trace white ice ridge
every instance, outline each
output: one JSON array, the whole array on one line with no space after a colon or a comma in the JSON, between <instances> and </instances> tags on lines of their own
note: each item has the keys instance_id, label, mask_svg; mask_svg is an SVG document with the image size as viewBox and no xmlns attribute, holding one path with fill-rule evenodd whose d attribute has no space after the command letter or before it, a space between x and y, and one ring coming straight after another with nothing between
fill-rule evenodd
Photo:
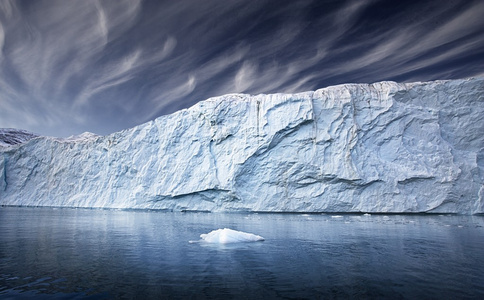
<instances>
[{"instance_id":1,"label":"white ice ridge","mask_svg":"<svg viewBox=\"0 0 484 300\"><path fill-rule=\"evenodd\" d=\"M201 234L200 236L203 241L209 243L225 244L229 243L252 242L260 241L264 241L264 238L258 235L253 234L240 231L233 230L228 228L223 228L225 229L220 229L212 231L207 234Z\"/></svg>"},{"instance_id":2,"label":"white ice ridge","mask_svg":"<svg viewBox=\"0 0 484 300\"><path fill-rule=\"evenodd\" d=\"M68 139L38 137L13 143L15 139L9 134L9 147L0 147L0 205L84 207L101 208L164 209L178 211L355 212L383 212L402 213L419 212L471 214L484 213L484 78L413 83L382 82L371 84L345 84L297 94L248 95L234 94L208 99L191 107L124 131L101 137L90 134Z\"/></svg>"}]
</instances>

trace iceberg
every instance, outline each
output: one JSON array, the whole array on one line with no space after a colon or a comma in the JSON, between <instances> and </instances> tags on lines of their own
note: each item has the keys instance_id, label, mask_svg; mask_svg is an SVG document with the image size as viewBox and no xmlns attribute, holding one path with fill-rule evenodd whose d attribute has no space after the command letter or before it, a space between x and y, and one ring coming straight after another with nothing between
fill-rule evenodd
<instances>
[{"instance_id":1,"label":"iceberg","mask_svg":"<svg viewBox=\"0 0 484 300\"><path fill-rule=\"evenodd\" d=\"M469 79L408 83L382 82L370 84L345 84L302 93L261 95L232 94L208 99L191 107L132 128L105 136L97 136L89 133L65 139L28 135L16 140L11 133L0 149L0 205L138 209L159 209L177 211L245 212L294 212L433 213L484 214L484 78Z\"/></svg>"},{"instance_id":2,"label":"iceberg","mask_svg":"<svg viewBox=\"0 0 484 300\"><path fill-rule=\"evenodd\" d=\"M264 241L264 238L258 235L253 234L240 231L233 230L228 228L223 228L225 229L220 229L212 231L207 234L201 234L200 236L203 242L221 244L248 242Z\"/></svg>"}]
</instances>

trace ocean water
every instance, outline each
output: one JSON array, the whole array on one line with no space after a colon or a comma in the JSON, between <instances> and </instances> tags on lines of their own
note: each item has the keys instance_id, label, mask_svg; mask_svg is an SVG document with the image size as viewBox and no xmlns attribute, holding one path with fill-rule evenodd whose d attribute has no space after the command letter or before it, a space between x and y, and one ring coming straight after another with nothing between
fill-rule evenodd
<instances>
[{"instance_id":1,"label":"ocean water","mask_svg":"<svg viewBox=\"0 0 484 300\"><path fill-rule=\"evenodd\" d=\"M170 212L1 207L0 212L0 299L291 299L484 299L484 216L421 215L369 215L299 214L254 214L176 213ZM224 227L264 236L265 241L222 245L188 242L199 239L200 234Z\"/></svg>"}]
</instances>

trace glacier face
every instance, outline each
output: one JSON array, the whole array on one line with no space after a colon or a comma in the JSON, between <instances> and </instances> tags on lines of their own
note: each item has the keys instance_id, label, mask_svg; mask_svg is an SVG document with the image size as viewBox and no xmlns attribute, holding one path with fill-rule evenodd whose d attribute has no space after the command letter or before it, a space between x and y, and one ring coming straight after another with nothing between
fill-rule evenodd
<instances>
[{"instance_id":1,"label":"glacier face","mask_svg":"<svg viewBox=\"0 0 484 300\"><path fill-rule=\"evenodd\" d=\"M189 108L130 129L102 137L86 134L76 139L34 138L22 144L0 149L0 205L87 207L223 211L334 212L422 212L474 214L484 212L484 78L402 84L387 82L369 84L346 84L298 94L249 95L237 94L208 99Z\"/></svg>"}]
</instances>

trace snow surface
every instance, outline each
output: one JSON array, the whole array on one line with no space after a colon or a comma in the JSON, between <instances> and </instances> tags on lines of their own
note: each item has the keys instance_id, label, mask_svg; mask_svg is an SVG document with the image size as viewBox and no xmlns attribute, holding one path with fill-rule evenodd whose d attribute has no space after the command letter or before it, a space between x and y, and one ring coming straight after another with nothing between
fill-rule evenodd
<instances>
[{"instance_id":1,"label":"snow surface","mask_svg":"<svg viewBox=\"0 0 484 300\"><path fill-rule=\"evenodd\" d=\"M60 141L71 142L87 142L87 141L96 139L100 137L102 137L98 135L90 132L85 132L79 135L73 136L71 136L63 139L61 138L56 139Z\"/></svg>"},{"instance_id":2,"label":"snow surface","mask_svg":"<svg viewBox=\"0 0 484 300\"><path fill-rule=\"evenodd\" d=\"M297 94L250 95L234 94L208 99L189 108L130 129L102 137L87 134L71 139L38 137L12 147L0 148L0 205L84 207L219 211L334 212L419 212L472 214L484 212L484 78L400 84L392 82L382 82L371 84L345 84Z\"/></svg>"},{"instance_id":3,"label":"snow surface","mask_svg":"<svg viewBox=\"0 0 484 300\"><path fill-rule=\"evenodd\" d=\"M223 228L225 229L220 229L212 231L207 234L201 234L200 236L203 241L209 243L225 244L229 243L252 242L260 241L264 241L264 238L258 235L253 234L240 231L233 230L228 228Z\"/></svg>"}]
</instances>

